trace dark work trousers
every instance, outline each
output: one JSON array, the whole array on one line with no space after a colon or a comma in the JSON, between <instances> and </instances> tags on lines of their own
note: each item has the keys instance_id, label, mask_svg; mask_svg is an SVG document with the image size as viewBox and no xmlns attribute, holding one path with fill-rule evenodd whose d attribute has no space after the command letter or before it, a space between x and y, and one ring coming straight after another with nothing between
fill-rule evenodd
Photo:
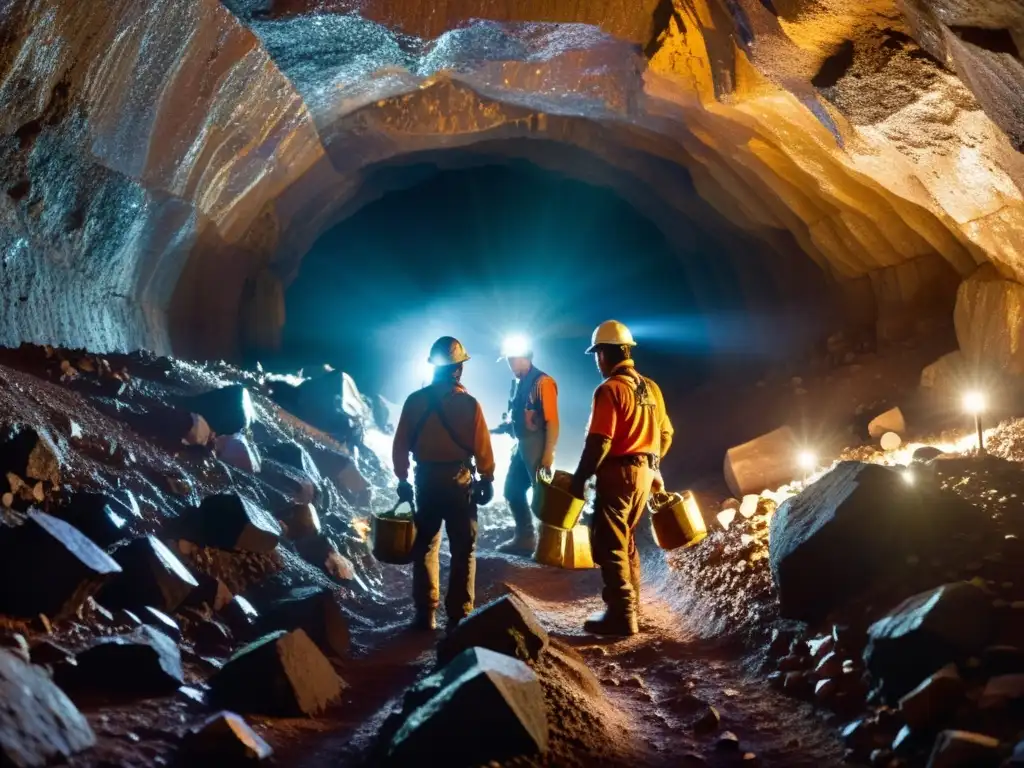
<instances>
[{"instance_id":1,"label":"dark work trousers","mask_svg":"<svg viewBox=\"0 0 1024 768\"><path fill-rule=\"evenodd\" d=\"M610 611L624 612L637 609L641 578L640 562L635 540L635 530L645 514L655 472L645 462L641 465L629 464L610 457L602 463L596 475L596 495L591 530L593 558L601 570L604 584L603 597Z\"/></svg>"},{"instance_id":2,"label":"dark work trousers","mask_svg":"<svg viewBox=\"0 0 1024 768\"><path fill-rule=\"evenodd\" d=\"M534 527L530 508L527 498L527 493L532 486L536 469L531 470L521 450L517 448L512 455L504 486L504 496L513 515L517 536L534 536Z\"/></svg>"},{"instance_id":3,"label":"dark work trousers","mask_svg":"<svg viewBox=\"0 0 1024 768\"><path fill-rule=\"evenodd\" d=\"M477 534L477 506L472 500L472 475L464 465L432 464L416 466L416 537L413 548L413 600L418 613L432 612L438 607L440 600L439 571L439 553L442 524L447 530L451 559L451 567L445 605L449 619L461 620L473 610L475 595L475 554Z\"/></svg>"}]
</instances>

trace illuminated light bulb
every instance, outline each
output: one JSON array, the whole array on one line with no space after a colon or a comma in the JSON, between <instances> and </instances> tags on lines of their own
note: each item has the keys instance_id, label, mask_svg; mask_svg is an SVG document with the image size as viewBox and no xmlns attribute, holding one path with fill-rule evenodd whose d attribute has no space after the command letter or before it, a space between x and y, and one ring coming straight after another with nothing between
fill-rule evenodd
<instances>
[{"instance_id":1,"label":"illuminated light bulb","mask_svg":"<svg viewBox=\"0 0 1024 768\"><path fill-rule=\"evenodd\" d=\"M797 457L799 467L805 471L809 471L815 468L817 464L817 458L815 454L809 451L801 451Z\"/></svg>"},{"instance_id":2,"label":"illuminated light bulb","mask_svg":"<svg viewBox=\"0 0 1024 768\"><path fill-rule=\"evenodd\" d=\"M985 396L980 391L971 391L964 394L963 399L963 406L965 411L970 414L975 415L979 414L985 410L986 404Z\"/></svg>"},{"instance_id":3,"label":"illuminated light bulb","mask_svg":"<svg viewBox=\"0 0 1024 768\"><path fill-rule=\"evenodd\" d=\"M531 345L529 340L526 336L519 334L506 337L502 344L501 350L503 358L516 357L524 357L529 355L531 350Z\"/></svg>"}]
</instances>

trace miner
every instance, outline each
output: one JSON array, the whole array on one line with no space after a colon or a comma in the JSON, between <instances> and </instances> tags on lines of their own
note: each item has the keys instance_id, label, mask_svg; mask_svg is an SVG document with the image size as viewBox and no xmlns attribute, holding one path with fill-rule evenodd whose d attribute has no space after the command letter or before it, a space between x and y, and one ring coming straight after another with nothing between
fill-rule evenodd
<instances>
[{"instance_id":1,"label":"miner","mask_svg":"<svg viewBox=\"0 0 1024 768\"><path fill-rule=\"evenodd\" d=\"M660 389L652 380L639 374L632 358L632 349L636 344L629 329L620 322L609 320L596 327L587 354L594 354L597 367L605 380L595 389L585 445L571 487L573 494L582 499L586 482L596 474L596 496L591 530L593 556L602 573L606 611L585 622L585 630L596 634L629 636L637 633L641 572L634 534L646 508L652 490L660 490L662 485L659 464L671 445L673 432Z\"/></svg>"},{"instance_id":2,"label":"miner","mask_svg":"<svg viewBox=\"0 0 1024 768\"><path fill-rule=\"evenodd\" d=\"M515 523L515 533L512 539L499 546L498 551L512 554L531 555L536 547L535 529L526 495L540 470L552 473L559 426L556 383L553 378L533 365L533 351L528 340L521 337L511 337L503 343L501 360L506 360L514 378L508 403L507 422L494 432L510 432L517 442L512 454L504 488L504 496L512 512Z\"/></svg>"},{"instance_id":3,"label":"miner","mask_svg":"<svg viewBox=\"0 0 1024 768\"><path fill-rule=\"evenodd\" d=\"M439 602L439 549L442 524L447 530L451 556L451 568L445 603L449 630L473 610L475 595L475 553L477 533L477 506L488 504L493 497L494 460L489 434L480 405L460 383L464 365L470 358L459 341L451 337L441 337L431 348L429 361L434 367L433 382L409 396L403 406L393 441L393 463L398 482L398 500L413 504L417 532L413 548L413 599L416 611L414 627L429 630L436 629L435 613ZM415 490L407 479L410 463L410 452L415 460Z\"/></svg>"}]
</instances>

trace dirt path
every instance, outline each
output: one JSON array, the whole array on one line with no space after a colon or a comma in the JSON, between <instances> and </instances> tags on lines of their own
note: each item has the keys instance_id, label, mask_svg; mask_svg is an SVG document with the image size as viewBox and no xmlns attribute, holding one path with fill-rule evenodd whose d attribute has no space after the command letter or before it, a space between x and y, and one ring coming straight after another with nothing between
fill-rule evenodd
<instances>
[{"instance_id":1,"label":"dirt path","mask_svg":"<svg viewBox=\"0 0 1024 768\"><path fill-rule=\"evenodd\" d=\"M504 556L484 547L478 558L478 605L514 589L530 604L552 636L575 648L600 681L622 727L621 738L631 741L632 765L750 765L823 768L841 763L842 748L831 729L805 705L784 697L744 670L742 660L697 639L684 617L658 594L671 594L677 585L660 583L672 577L659 550L645 552L653 582L646 583L641 635L625 640L605 640L583 633L582 623L590 613L601 609L599 571L564 571L537 565L529 560ZM363 655L342 674L352 687L340 711L344 719L330 718L314 723L275 724L271 735L283 764L304 768L364 763L380 725L409 683L432 667L434 642L440 637L413 633L402 628L410 616L407 598L397 595L389 608L390 621L358 637ZM708 702L722 714L720 732L698 738L690 726ZM739 736L739 752L715 748L721 732L728 730Z\"/></svg>"}]
</instances>

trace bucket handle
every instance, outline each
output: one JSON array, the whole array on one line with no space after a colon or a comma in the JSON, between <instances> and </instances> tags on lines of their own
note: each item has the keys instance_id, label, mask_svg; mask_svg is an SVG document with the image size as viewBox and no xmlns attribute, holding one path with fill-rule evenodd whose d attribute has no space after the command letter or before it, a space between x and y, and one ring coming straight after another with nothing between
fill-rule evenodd
<instances>
[{"instance_id":1,"label":"bucket handle","mask_svg":"<svg viewBox=\"0 0 1024 768\"><path fill-rule=\"evenodd\" d=\"M539 467L536 472L535 477L535 481L550 484L554 477L554 473L543 467Z\"/></svg>"},{"instance_id":2,"label":"bucket handle","mask_svg":"<svg viewBox=\"0 0 1024 768\"><path fill-rule=\"evenodd\" d=\"M412 516L415 517L416 509L414 501L412 502L407 502L399 500L389 511L385 514L390 517L396 517L396 513L400 507L404 504L408 504Z\"/></svg>"}]
</instances>

